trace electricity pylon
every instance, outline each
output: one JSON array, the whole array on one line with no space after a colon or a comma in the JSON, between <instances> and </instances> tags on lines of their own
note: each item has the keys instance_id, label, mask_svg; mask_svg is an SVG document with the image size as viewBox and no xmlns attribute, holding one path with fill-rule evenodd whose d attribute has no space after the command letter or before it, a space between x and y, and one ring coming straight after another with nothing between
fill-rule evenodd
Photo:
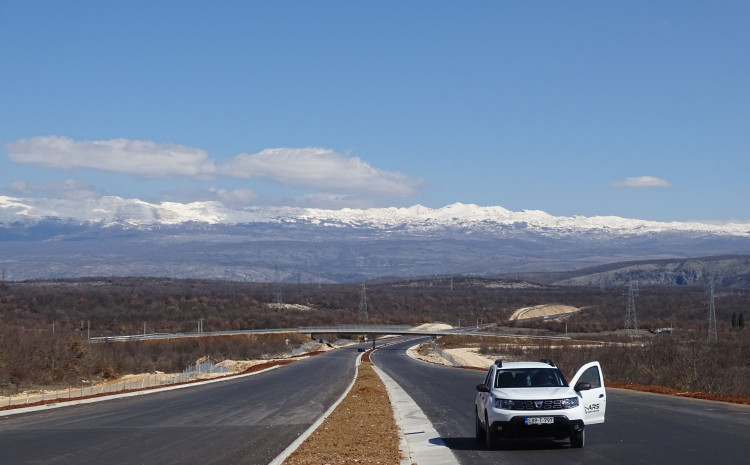
<instances>
[{"instance_id":1,"label":"electricity pylon","mask_svg":"<svg viewBox=\"0 0 750 465\"><path fill-rule=\"evenodd\" d=\"M709 280L708 299L708 341L717 341L716 314L715 310L714 297L714 280L712 275Z\"/></svg>"},{"instance_id":2,"label":"electricity pylon","mask_svg":"<svg viewBox=\"0 0 750 465\"><path fill-rule=\"evenodd\" d=\"M278 266L275 266L275 271L274 294L274 304L283 304L282 297L281 286L278 268Z\"/></svg>"},{"instance_id":3,"label":"electricity pylon","mask_svg":"<svg viewBox=\"0 0 750 465\"><path fill-rule=\"evenodd\" d=\"M366 291L365 282L363 279L361 290L361 298L359 308L359 316L361 321L367 321L369 317L368 313L367 304Z\"/></svg>"},{"instance_id":4,"label":"electricity pylon","mask_svg":"<svg viewBox=\"0 0 750 465\"><path fill-rule=\"evenodd\" d=\"M625 329L634 336L638 328L637 326L637 322L635 306L635 296L637 293L637 284L631 281L628 288L627 298L626 315L626 320Z\"/></svg>"}]
</instances>

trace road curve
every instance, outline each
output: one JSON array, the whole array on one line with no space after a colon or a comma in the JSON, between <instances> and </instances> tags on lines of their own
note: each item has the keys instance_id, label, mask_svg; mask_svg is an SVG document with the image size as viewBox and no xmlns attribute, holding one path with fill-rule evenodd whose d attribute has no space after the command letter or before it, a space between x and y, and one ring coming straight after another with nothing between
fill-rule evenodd
<instances>
[{"instance_id":1,"label":"road curve","mask_svg":"<svg viewBox=\"0 0 750 465\"><path fill-rule=\"evenodd\" d=\"M745 463L747 459L747 446L750 442L750 406L745 406L612 389L608 389L607 415L605 424L592 426L587 430L586 445L583 449L570 449L568 441L528 440L506 441L502 451L489 451L474 438L473 402L476 394L475 385L481 383L485 372L437 366L413 360L406 355L405 349L415 342L407 342L380 349L371 356L373 362L395 380L417 403L461 464L557 464L603 463L619 465L675 463L700 465L726 463Z\"/></svg>"},{"instance_id":2,"label":"road curve","mask_svg":"<svg viewBox=\"0 0 750 465\"><path fill-rule=\"evenodd\" d=\"M0 464L90 464L127 465L143 463L174 464L267 464L312 424L339 398L354 377L354 364L357 354L356 348L336 350L250 377L190 388L98 403L10 416L0 418Z\"/></svg>"}]
</instances>

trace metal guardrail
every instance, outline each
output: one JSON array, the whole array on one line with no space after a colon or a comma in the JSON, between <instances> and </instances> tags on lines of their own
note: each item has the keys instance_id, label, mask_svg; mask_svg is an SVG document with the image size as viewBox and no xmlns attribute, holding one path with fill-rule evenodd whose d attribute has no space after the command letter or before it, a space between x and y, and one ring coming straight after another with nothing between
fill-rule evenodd
<instances>
[{"instance_id":1,"label":"metal guardrail","mask_svg":"<svg viewBox=\"0 0 750 465\"><path fill-rule=\"evenodd\" d=\"M461 366L461 364L452 356L438 347L431 339L429 343L435 352L441 357L449 362L453 366Z\"/></svg>"},{"instance_id":2,"label":"metal guardrail","mask_svg":"<svg viewBox=\"0 0 750 465\"><path fill-rule=\"evenodd\" d=\"M288 329L273 329L251 330L234 330L224 331L202 332L166 333L154 333L114 336L91 337L87 340L93 343L113 341L131 341L157 339L190 338L195 337L206 337L228 335L257 334L264 333L294 332L298 332L296 328Z\"/></svg>"},{"instance_id":3,"label":"metal guardrail","mask_svg":"<svg viewBox=\"0 0 750 465\"><path fill-rule=\"evenodd\" d=\"M180 373L153 373L134 375L114 380L98 382L99 383L84 382L80 385L57 389L32 390L17 394L0 397L0 406L15 407L34 405L41 403L60 402L104 395L110 395L147 389L151 389L185 383L199 379L203 376L213 373L226 374L228 370L222 366L217 366L212 360L206 360L189 366Z\"/></svg>"}]
</instances>

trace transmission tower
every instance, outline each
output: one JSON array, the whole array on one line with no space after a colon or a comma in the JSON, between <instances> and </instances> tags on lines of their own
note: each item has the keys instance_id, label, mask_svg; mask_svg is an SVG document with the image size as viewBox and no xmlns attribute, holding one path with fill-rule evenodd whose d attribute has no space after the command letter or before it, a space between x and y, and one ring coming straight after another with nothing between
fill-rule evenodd
<instances>
[{"instance_id":1,"label":"transmission tower","mask_svg":"<svg viewBox=\"0 0 750 465\"><path fill-rule=\"evenodd\" d=\"M708 300L708 341L717 341L716 315L715 311L714 296L714 281L713 276L709 279Z\"/></svg>"},{"instance_id":2,"label":"transmission tower","mask_svg":"<svg viewBox=\"0 0 750 465\"><path fill-rule=\"evenodd\" d=\"M626 315L626 320L625 329L633 336L637 330L637 322L635 306L635 297L637 294L637 283L631 281L628 288L627 298Z\"/></svg>"},{"instance_id":3,"label":"transmission tower","mask_svg":"<svg viewBox=\"0 0 750 465\"><path fill-rule=\"evenodd\" d=\"M365 282L363 279L361 290L361 298L359 308L359 316L361 321L367 321L369 317L368 313L367 304L366 291Z\"/></svg>"},{"instance_id":4,"label":"transmission tower","mask_svg":"<svg viewBox=\"0 0 750 465\"><path fill-rule=\"evenodd\" d=\"M274 303L278 304L282 304L283 303L282 299L281 286L279 274L278 270L278 266L276 266L275 268L275 272L274 295Z\"/></svg>"}]
</instances>

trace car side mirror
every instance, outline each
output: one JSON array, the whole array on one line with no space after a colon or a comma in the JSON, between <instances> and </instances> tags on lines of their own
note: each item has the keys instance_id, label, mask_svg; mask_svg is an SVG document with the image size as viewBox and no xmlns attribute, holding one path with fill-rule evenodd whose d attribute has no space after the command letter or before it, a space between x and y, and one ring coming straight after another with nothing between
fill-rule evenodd
<instances>
[{"instance_id":1,"label":"car side mirror","mask_svg":"<svg viewBox=\"0 0 750 465\"><path fill-rule=\"evenodd\" d=\"M476 387L477 391L480 392L488 392L490 391L488 387L484 384L478 384Z\"/></svg>"},{"instance_id":2,"label":"car side mirror","mask_svg":"<svg viewBox=\"0 0 750 465\"><path fill-rule=\"evenodd\" d=\"M582 382L577 383L574 389L577 392L588 390L592 388L591 384L586 382L580 381Z\"/></svg>"}]
</instances>

